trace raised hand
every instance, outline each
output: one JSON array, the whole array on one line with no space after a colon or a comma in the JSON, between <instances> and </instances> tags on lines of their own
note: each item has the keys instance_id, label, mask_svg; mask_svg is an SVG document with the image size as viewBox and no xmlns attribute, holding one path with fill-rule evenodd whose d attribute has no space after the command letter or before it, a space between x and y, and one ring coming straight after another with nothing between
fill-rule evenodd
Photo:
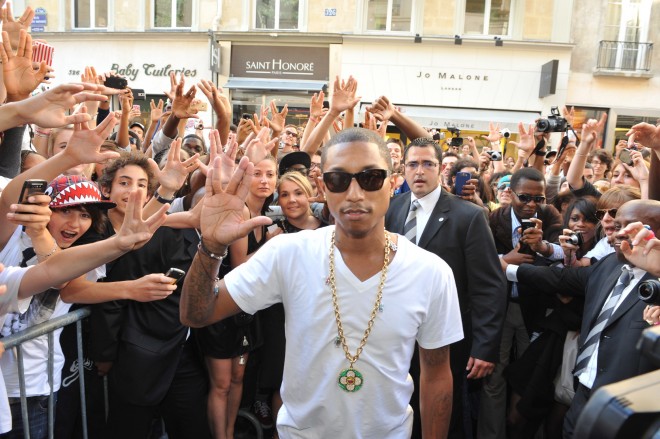
<instances>
[{"instance_id":1,"label":"raised hand","mask_svg":"<svg viewBox=\"0 0 660 439\"><path fill-rule=\"evenodd\" d=\"M191 157L181 162L180 155L182 140L179 138L172 142L167 155L167 162L161 171L157 166L154 170L156 176L161 186L168 191L175 192L181 188L185 182L189 174L195 171L199 166L199 154L195 154Z\"/></svg>"},{"instance_id":2,"label":"raised hand","mask_svg":"<svg viewBox=\"0 0 660 439\"><path fill-rule=\"evenodd\" d=\"M2 30L8 33L10 43L13 50L15 50L19 47L20 35L21 30L28 32L29 30L35 14L34 10L28 6L22 15L18 20L14 19L11 3L9 3L2 10Z\"/></svg>"},{"instance_id":3,"label":"raised hand","mask_svg":"<svg viewBox=\"0 0 660 439\"><path fill-rule=\"evenodd\" d=\"M235 241L247 235L251 230L263 225L269 225L273 222L268 217L260 216L249 219L244 219L245 202L254 170L254 166L245 156L239 163L226 188L222 187L222 167L220 158L215 159L207 177L201 217L201 227L202 237L205 246L209 251L220 254L228 246Z\"/></svg>"},{"instance_id":4,"label":"raised hand","mask_svg":"<svg viewBox=\"0 0 660 439\"><path fill-rule=\"evenodd\" d=\"M21 29L16 56L10 46L9 37L7 32L3 31L2 34L3 43L0 50L0 55L3 64L4 82L7 94L7 101L14 102L26 99L46 78L48 71L48 67L45 61L42 61L38 69L34 70L32 62L32 40L29 34L24 30Z\"/></svg>"},{"instance_id":5,"label":"raised hand","mask_svg":"<svg viewBox=\"0 0 660 439\"><path fill-rule=\"evenodd\" d=\"M122 225L116 236L118 248L125 252L135 250L146 244L153 234L164 222L166 218L166 213L170 206L168 203L164 204L159 210L146 220L142 220L142 212L144 201L144 194L140 191L134 191L130 193Z\"/></svg>"},{"instance_id":6,"label":"raised hand","mask_svg":"<svg viewBox=\"0 0 660 439\"><path fill-rule=\"evenodd\" d=\"M153 99L151 99L150 104L150 119L152 123L157 123L162 116L163 114L163 109L164 103L162 99L159 99L157 105L155 104Z\"/></svg>"},{"instance_id":7,"label":"raised hand","mask_svg":"<svg viewBox=\"0 0 660 439\"><path fill-rule=\"evenodd\" d=\"M530 156L536 145L534 135L536 124L530 124L528 130L526 130L524 125L521 121L518 126L519 130L519 142L508 141L509 143L517 147L519 151L523 151L523 154L518 153L527 159Z\"/></svg>"},{"instance_id":8,"label":"raised hand","mask_svg":"<svg viewBox=\"0 0 660 439\"><path fill-rule=\"evenodd\" d=\"M635 139L643 145L652 149L660 153L660 125L656 126L646 123L640 123L633 126L625 135L628 136L635 135Z\"/></svg>"},{"instance_id":9,"label":"raised hand","mask_svg":"<svg viewBox=\"0 0 660 439\"><path fill-rule=\"evenodd\" d=\"M232 107L227 97L222 94L222 89L219 90L211 81L202 80L196 86L201 90L208 100L217 115L231 119Z\"/></svg>"},{"instance_id":10,"label":"raised hand","mask_svg":"<svg viewBox=\"0 0 660 439\"><path fill-rule=\"evenodd\" d=\"M631 166L626 163L622 163L625 168L631 175L634 179L641 183L648 181L649 177L649 170L646 165L642 155L639 151L631 150L630 152L630 156L634 164Z\"/></svg>"},{"instance_id":11,"label":"raised hand","mask_svg":"<svg viewBox=\"0 0 660 439\"><path fill-rule=\"evenodd\" d=\"M488 136L484 137L491 143L496 143L500 141L502 137L501 131L500 129L500 125L492 122L489 122L489 132Z\"/></svg>"},{"instance_id":12,"label":"raised hand","mask_svg":"<svg viewBox=\"0 0 660 439\"><path fill-rule=\"evenodd\" d=\"M325 97L324 92L320 91L319 93L316 93L312 96L310 104L310 118L321 118L324 114L323 102Z\"/></svg>"},{"instance_id":13,"label":"raised hand","mask_svg":"<svg viewBox=\"0 0 660 439\"><path fill-rule=\"evenodd\" d=\"M372 105L367 107L366 110L370 113L377 119L381 121L387 121L391 119L395 111L395 107L390 102L388 98L384 96L381 96L373 102Z\"/></svg>"},{"instance_id":14,"label":"raised hand","mask_svg":"<svg viewBox=\"0 0 660 439\"><path fill-rule=\"evenodd\" d=\"M342 80L340 81L337 75L334 84L330 107L333 112L337 115L342 112L354 107L360 101L361 97L357 97L355 96L357 88L357 82L351 75L347 81Z\"/></svg>"},{"instance_id":15,"label":"raised hand","mask_svg":"<svg viewBox=\"0 0 660 439\"><path fill-rule=\"evenodd\" d=\"M249 158L251 162L255 164L259 162L269 155L279 142L279 138L276 138L269 140L269 133L268 128L263 127L255 138L250 141L245 151L245 155Z\"/></svg>"},{"instance_id":16,"label":"raised hand","mask_svg":"<svg viewBox=\"0 0 660 439\"><path fill-rule=\"evenodd\" d=\"M281 112L279 112L276 105L274 100L270 102L270 108L272 117L269 121L269 125L273 132L277 133L281 133L283 129L286 122L286 117L288 113L288 106L289 105L285 104Z\"/></svg>"},{"instance_id":17,"label":"raised hand","mask_svg":"<svg viewBox=\"0 0 660 439\"><path fill-rule=\"evenodd\" d=\"M22 204L14 204L10 205L7 215L7 220L16 225L24 226L26 234L31 237L37 234L43 233L46 229L51 217L51 209L49 208L50 196L41 194L29 196L28 203Z\"/></svg>"},{"instance_id":18,"label":"raised hand","mask_svg":"<svg viewBox=\"0 0 660 439\"><path fill-rule=\"evenodd\" d=\"M631 241L623 240L620 247L622 252L627 260L634 265L645 270L655 276L660 276L660 241L652 230L647 229L641 222L634 222L627 225L620 233L624 233L633 238Z\"/></svg>"},{"instance_id":19,"label":"raised hand","mask_svg":"<svg viewBox=\"0 0 660 439\"><path fill-rule=\"evenodd\" d=\"M74 126L74 132L62 154L70 158L77 164L99 163L119 157L119 153L111 151L100 152L100 147L110 134L117 123L115 116L111 113L94 130L90 129L87 122L77 123ZM86 112L84 105L81 109L82 114Z\"/></svg>"},{"instance_id":20,"label":"raised hand","mask_svg":"<svg viewBox=\"0 0 660 439\"><path fill-rule=\"evenodd\" d=\"M176 86L174 93L174 98L172 101L172 112L177 119L193 118L197 118L196 111L191 112L189 108L196 94L196 87L193 85L184 95L184 84L185 82L183 72L180 78L180 82Z\"/></svg>"},{"instance_id":21,"label":"raised hand","mask_svg":"<svg viewBox=\"0 0 660 439\"><path fill-rule=\"evenodd\" d=\"M169 75L170 83L170 90L168 91L164 91L163 94L165 94L171 103L173 102L176 94L177 85L175 72L171 71Z\"/></svg>"},{"instance_id":22,"label":"raised hand","mask_svg":"<svg viewBox=\"0 0 660 439\"><path fill-rule=\"evenodd\" d=\"M68 110L77 104L87 101L103 101L108 100L106 96L90 93L105 88L91 84L63 84L15 104L16 111L22 123L33 123L43 128L54 128L74 123L80 123L91 119L90 115L86 113L67 115Z\"/></svg>"},{"instance_id":23,"label":"raised hand","mask_svg":"<svg viewBox=\"0 0 660 439\"><path fill-rule=\"evenodd\" d=\"M602 133L607 119L607 114L603 113L598 121L594 119L590 119L582 125L581 142L586 144L586 146L590 149L595 145L599 135ZM585 148L580 148L583 150Z\"/></svg>"}]
</instances>

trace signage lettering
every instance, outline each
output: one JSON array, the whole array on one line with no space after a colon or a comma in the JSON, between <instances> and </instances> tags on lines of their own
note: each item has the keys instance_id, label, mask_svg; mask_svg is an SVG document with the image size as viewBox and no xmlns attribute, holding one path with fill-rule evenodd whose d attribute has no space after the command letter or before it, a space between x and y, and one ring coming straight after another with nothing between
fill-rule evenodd
<instances>
[{"instance_id":1,"label":"signage lettering","mask_svg":"<svg viewBox=\"0 0 660 439\"><path fill-rule=\"evenodd\" d=\"M443 72L438 72L437 79L452 80L480 81L485 82L489 80L489 78L487 75L475 74L459 74ZM432 77L432 73L424 72L420 71L416 78L430 79Z\"/></svg>"},{"instance_id":2,"label":"signage lettering","mask_svg":"<svg viewBox=\"0 0 660 439\"><path fill-rule=\"evenodd\" d=\"M329 69L329 47L269 46L243 45L233 45L231 51L230 76L246 78L270 78L300 80L327 80Z\"/></svg>"},{"instance_id":3,"label":"signage lettering","mask_svg":"<svg viewBox=\"0 0 660 439\"><path fill-rule=\"evenodd\" d=\"M288 62L284 61L281 59L272 59L272 61L245 61L245 71L249 73L268 73L272 74L291 73L299 73L305 75L313 75L314 71L314 62L307 63L301 62Z\"/></svg>"},{"instance_id":4,"label":"signage lettering","mask_svg":"<svg viewBox=\"0 0 660 439\"><path fill-rule=\"evenodd\" d=\"M146 63L142 65L142 71L145 76L164 77L169 76L172 71L177 75L183 74L186 77L196 77L198 71L183 68L177 69L173 68L171 64L164 66L158 66L155 64ZM134 82L140 73L140 68L130 63L123 67L122 67L117 63L113 63L111 69L120 75L125 77Z\"/></svg>"}]
</instances>

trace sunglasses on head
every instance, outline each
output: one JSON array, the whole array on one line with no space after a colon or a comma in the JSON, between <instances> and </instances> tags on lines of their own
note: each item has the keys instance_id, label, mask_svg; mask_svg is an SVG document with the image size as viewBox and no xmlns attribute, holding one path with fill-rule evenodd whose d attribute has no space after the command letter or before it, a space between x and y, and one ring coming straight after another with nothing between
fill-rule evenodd
<instances>
[{"instance_id":1,"label":"sunglasses on head","mask_svg":"<svg viewBox=\"0 0 660 439\"><path fill-rule=\"evenodd\" d=\"M598 209L596 212L596 217L600 222L603 219L606 213L610 215L610 217L614 218L615 217L618 210L617 208L612 208L610 209Z\"/></svg>"},{"instance_id":2,"label":"sunglasses on head","mask_svg":"<svg viewBox=\"0 0 660 439\"><path fill-rule=\"evenodd\" d=\"M323 180L326 187L330 192L337 193L346 191L350 185L353 178L355 178L361 188L366 191L376 191L382 188L384 182L388 175L388 171L383 169L368 169L354 174L340 171L323 172Z\"/></svg>"},{"instance_id":3,"label":"sunglasses on head","mask_svg":"<svg viewBox=\"0 0 660 439\"><path fill-rule=\"evenodd\" d=\"M545 202L545 196L535 196L524 194L518 194L514 192L516 196L522 203L527 204L533 201L537 204L541 204Z\"/></svg>"}]
</instances>

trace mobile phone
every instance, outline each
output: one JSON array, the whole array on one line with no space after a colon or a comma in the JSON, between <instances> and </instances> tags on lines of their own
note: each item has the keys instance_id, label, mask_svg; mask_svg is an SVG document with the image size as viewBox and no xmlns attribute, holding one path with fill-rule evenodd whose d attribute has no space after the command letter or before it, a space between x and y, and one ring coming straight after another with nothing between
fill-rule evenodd
<instances>
[{"instance_id":1,"label":"mobile phone","mask_svg":"<svg viewBox=\"0 0 660 439\"><path fill-rule=\"evenodd\" d=\"M529 219L522 219L521 222L521 236L524 232L524 231L530 228L534 228L535 226L534 222Z\"/></svg>"},{"instance_id":2,"label":"mobile phone","mask_svg":"<svg viewBox=\"0 0 660 439\"><path fill-rule=\"evenodd\" d=\"M34 41L32 45L32 61L40 64L44 60L48 66L52 66L53 60L54 47L46 43L39 41Z\"/></svg>"},{"instance_id":3,"label":"mobile phone","mask_svg":"<svg viewBox=\"0 0 660 439\"><path fill-rule=\"evenodd\" d=\"M48 184L47 180L35 179L27 179L24 183L20 194L18 204L30 204L27 200L29 196L38 194L42 194L46 191Z\"/></svg>"},{"instance_id":4,"label":"mobile phone","mask_svg":"<svg viewBox=\"0 0 660 439\"><path fill-rule=\"evenodd\" d=\"M133 107L133 111L136 111L141 112L141 110L140 105L136 104L134 104Z\"/></svg>"},{"instance_id":5,"label":"mobile phone","mask_svg":"<svg viewBox=\"0 0 660 439\"><path fill-rule=\"evenodd\" d=\"M502 154L498 151L487 151L487 154L492 161L501 161L502 159Z\"/></svg>"},{"instance_id":6,"label":"mobile phone","mask_svg":"<svg viewBox=\"0 0 660 439\"><path fill-rule=\"evenodd\" d=\"M175 279L173 283L171 284L176 284L186 274L185 271L175 268L170 268L165 274L165 276Z\"/></svg>"},{"instance_id":7,"label":"mobile phone","mask_svg":"<svg viewBox=\"0 0 660 439\"><path fill-rule=\"evenodd\" d=\"M190 112L191 111L207 111L208 109L208 103L199 99L194 99L189 107Z\"/></svg>"},{"instance_id":8,"label":"mobile phone","mask_svg":"<svg viewBox=\"0 0 660 439\"><path fill-rule=\"evenodd\" d=\"M469 172L459 172L456 174L455 185L455 191L456 195L462 195L463 189L463 187L467 181L471 179L471 173Z\"/></svg>"},{"instance_id":9,"label":"mobile phone","mask_svg":"<svg viewBox=\"0 0 660 439\"><path fill-rule=\"evenodd\" d=\"M242 119L250 120L252 119L252 115L248 113L243 113L242 115Z\"/></svg>"},{"instance_id":10,"label":"mobile phone","mask_svg":"<svg viewBox=\"0 0 660 439\"><path fill-rule=\"evenodd\" d=\"M115 89L124 89L127 87L128 83L127 79L121 77L115 76L109 76L104 82L104 86Z\"/></svg>"},{"instance_id":11,"label":"mobile phone","mask_svg":"<svg viewBox=\"0 0 660 439\"><path fill-rule=\"evenodd\" d=\"M630 149L623 149L619 154L619 160L624 163L630 166L633 166L633 162Z\"/></svg>"}]
</instances>

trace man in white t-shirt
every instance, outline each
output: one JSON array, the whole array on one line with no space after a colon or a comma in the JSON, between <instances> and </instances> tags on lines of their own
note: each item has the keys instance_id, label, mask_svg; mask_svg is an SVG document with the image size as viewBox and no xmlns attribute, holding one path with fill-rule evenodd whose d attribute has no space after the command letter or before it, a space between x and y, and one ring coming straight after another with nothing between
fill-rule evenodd
<instances>
[{"instance_id":1,"label":"man in white t-shirt","mask_svg":"<svg viewBox=\"0 0 660 439\"><path fill-rule=\"evenodd\" d=\"M222 280L213 279L208 273L216 273L227 246L256 226L269 224L271 220L261 217L243 221L242 209L253 166L244 158L223 190L221 160L216 160L208 177L201 221L202 241L184 284L180 307L183 324L202 327L243 310L252 313L281 301L285 307L287 341L282 394L283 405L277 420L279 437L405 438L411 435L412 413L408 404L413 387L408 372L415 342L419 342L421 367L420 390L423 432L426 437L445 437L447 432L452 400L452 381L449 363L449 345L463 338L457 295L452 272L440 258L384 230L384 215L388 207L392 182L389 152L383 140L369 130L349 129L339 133L326 145L322 159L323 185L329 209L335 220L335 226L277 237L263 247L246 263L234 270Z\"/></svg>"}]
</instances>

